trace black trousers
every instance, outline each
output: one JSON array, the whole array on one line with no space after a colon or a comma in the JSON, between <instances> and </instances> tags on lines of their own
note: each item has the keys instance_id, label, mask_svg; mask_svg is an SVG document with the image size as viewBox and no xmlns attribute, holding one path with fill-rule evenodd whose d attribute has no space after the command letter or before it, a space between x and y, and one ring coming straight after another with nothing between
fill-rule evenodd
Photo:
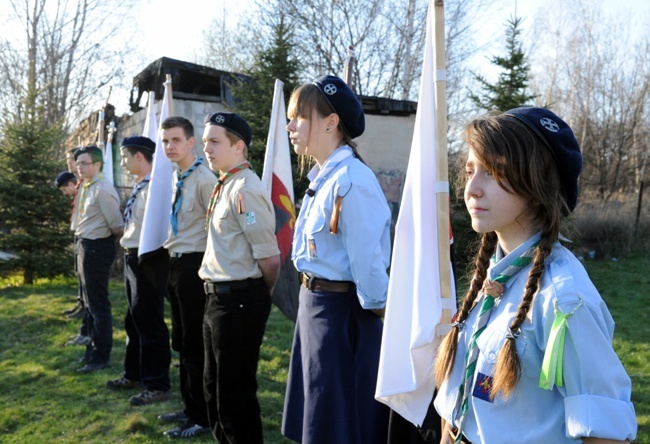
<instances>
[{"instance_id":1,"label":"black trousers","mask_svg":"<svg viewBox=\"0 0 650 444\"><path fill-rule=\"evenodd\" d=\"M208 424L207 410L203 390L204 350L202 325L205 310L206 298L202 281L197 274L203 258L203 253L190 253L177 257L171 257L169 264L168 295L171 309L172 331L172 348L179 353L180 363L180 389L183 400L185 412L192 422L207 428Z\"/></svg>"},{"instance_id":2,"label":"black trousers","mask_svg":"<svg viewBox=\"0 0 650 444\"><path fill-rule=\"evenodd\" d=\"M125 318L125 328L127 335L127 344L124 365L126 379L141 381L145 388L151 390L166 391L170 389L169 368L171 360L171 352L169 342L169 332L164 319L164 305L168 272L168 256L166 250L162 249L139 263L137 249L125 250L124 261L124 276L125 290L128 307Z\"/></svg>"},{"instance_id":3,"label":"black trousers","mask_svg":"<svg viewBox=\"0 0 650 444\"><path fill-rule=\"evenodd\" d=\"M258 387L256 377L259 354L264 332L271 308L271 298L267 287L262 279L225 283L218 286L214 293L209 293L203 325L205 356L204 387L210 425L214 436L221 444L262 444L263 436L260 406L256 394Z\"/></svg>"},{"instance_id":4,"label":"black trousers","mask_svg":"<svg viewBox=\"0 0 650 444\"><path fill-rule=\"evenodd\" d=\"M103 239L89 240L81 238L78 243L78 268L81 281L83 298L88 313L83 321L87 323L88 331L91 341L87 346L86 351L87 363L92 364L109 362L113 340L112 311L109 296L108 285L111 266L116 254L116 243L113 235Z\"/></svg>"}]
</instances>

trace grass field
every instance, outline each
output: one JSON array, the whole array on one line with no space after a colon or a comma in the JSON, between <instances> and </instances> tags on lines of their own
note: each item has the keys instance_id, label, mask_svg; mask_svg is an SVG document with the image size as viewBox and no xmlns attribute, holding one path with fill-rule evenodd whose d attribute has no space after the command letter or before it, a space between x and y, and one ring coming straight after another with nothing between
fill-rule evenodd
<instances>
[{"instance_id":1,"label":"grass field","mask_svg":"<svg viewBox=\"0 0 650 444\"><path fill-rule=\"evenodd\" d=\"M79 322L66 319L60 313L74 304L75 280L69 278L40 282L32 286L18 286L16 280L7 279L0 281L0 408L0 443L41 443L45 442L94 443L120 442L139 443L169 442L161 433L170 427L155 420L158 414L181 409L177 368L171 371L174 396L166 403L143 407L131 407L128 402L129 393L114 392L104 389L105 380L119 376L122 370L125 336L122 322L126 306L121 282L112 282L110 290L115 326L112 368L85 375L76 374L83 347L62 347L69 336L76 333ZM650 443L650 272L650 257L617 261L588 261L587 268L606 301L616 322L615 347L633 381L633 398L639 424L638 443ZM280 427L293 325L274 308L269 321L261 354L258 379L260 386L259 395L263 412L265 442L270 444L290 442L281 438ZM192 442L215 442L208 436Z\"/></svg>"}]
</instances>

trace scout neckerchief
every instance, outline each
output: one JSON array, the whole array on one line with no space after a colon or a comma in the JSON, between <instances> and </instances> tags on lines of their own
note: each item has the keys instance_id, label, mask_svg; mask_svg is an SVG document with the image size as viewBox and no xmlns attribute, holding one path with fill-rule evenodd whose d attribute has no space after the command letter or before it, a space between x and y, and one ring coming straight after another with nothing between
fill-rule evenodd
<instances>
[{"instance_id":1,"label":"scout neckerchief","mask_svg":"<svg viewBox=\"0 0 650 444\"><path fill-rule=\"evenodd\" d=\"M536 248L539 242L536 242L493 280L487 279L484 281L482 289L484 296L474 327L473 333L470 339L466 356L466 360L465 371L463 375L463 381L460 387L455 409L455 418L459 417L457 434L454 437L456 443L460 443L462 438L462 430L466 420L469 401L469 395L474 376L479 351L477 345L477 339L484 331L488 323L492 309L496 301L503 293L503 286L508 280L531 262L534 256Z\"/></svg>"},{"instance_id":2,"label":"scout neckerchief","mask_svg":"<svg viewBox=\"0 0 650 444\"><path fill-rule=\"evenodd\" d=\"M80 193L78 210L77 215L77 222L82 217L84 209L84 204L87 196L87 192L88 188L103 178L103 173L100 173L93 178L89 180L84 180L84 183Z\"/></svg>"},{"instance_id":3,"label":"scout neckerchief","mask_svg":"<svg viewBox=\"0 0 650 444\"><path fill-rule=\"evenodd\" d=\"M150 175L147 175L139 182L134 183L132 193L130 197L127 202L123 215L123 221L125 225L125 229L128 224L132 211L133 206L136 198L140 191L149 183L150 179Z\"/></svg>"},{"instance_id":4,"label":"scout neckerchief","mask_svg":"<svg viewBox=\"0 0 650 444\"><path fill-rule=\"evenodd\" d=\"M312 198L327 179L332 171L343 161L352 155L352 150L346 146L341 147L334 151L326 161L321 169L317 171L316 176L310 183L305 195L302 206L305 210L304 214L308 214L308 209L310 205ZM330 223L330 232L334 234L337 232L338 219L342 198L341 196L337 196L335 202ZM303 226L305 218L298 217L297 225L295 231L299 233L299 226ZM316 166L312 171L316 172ZM301 215L303 210L301 208Z\"/></svg>"},{"instance_id":5,"label":"scout neckerchief","mask_svg":"<svg viewBox=\"0 0 650 444\"><path fill-rule=\"evenodd\" d=\"M222 188L226 180L238 172L247 169L252 168L248 162L244 162L234 167L220 176L214 188L210 198L208 210L206 216L205 229L207 230L214 210Z\"/></svg>"},{"instance_id":6,"label":"scout neckerchief","mask_svg":"<svg viewBox=\"0 0 650 444\"><path fill-rule=\"evenodd\" d=\"M171 226L174 235L177 235L178 231L178 213L181 207L182 199L182 193L183 181L195 170L201 165L203 161L202 157L199 157L197 161L185 172L183 173L179 170L176 171L177 179L175 196L170 216Z\"/></svg>"},{"instance_id":7,"label":"scout neckerchief","mask_svg":"<svg viewBox=\"0 0 650 444\"><path fill-rule=\"evenodd\" d=\"M80 186L83 180L84 179L79 179L75 186L75 188L73 196L71 203L70 212L70 223L72 223L74 214L75 205L77 200L79 189Z\"/></svg>"}]
</instances>

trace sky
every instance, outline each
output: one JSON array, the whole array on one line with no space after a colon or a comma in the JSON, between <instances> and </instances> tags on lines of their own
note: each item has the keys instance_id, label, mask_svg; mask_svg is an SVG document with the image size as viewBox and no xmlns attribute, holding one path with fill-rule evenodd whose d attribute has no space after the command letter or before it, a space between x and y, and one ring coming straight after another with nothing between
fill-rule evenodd
<instances>
[{"instance_id":1,"label":"sky","mask_svg":"<svg viewBox=\"0 0 650 444\"><path fill-rule=\"evenodd\" d=\"M160 7L160 0L141 0L141 29L143 33L143 44L147 49L145 55L149 62L164 56L189 61L200 47L203 40L202 31L209 25L213 18L222 17L225 12L230 17L238 17L255 3L251 0L182 0L182 8L176 6L172 8ZM501 0L502 7L495 11L491 18L487 20L488 26L494 28L494 32L485 32L485 35L504 36L504 23L517 9L517 16L528 17L526 21L529 25L536 14L543 14L546 8L556 8L563 3L556 0ZM650 0L602 0L604 8L608 13L613 13L629 11L637 17L650 14ZM174 25L171 32L167 29L159 27L161 23L186 24L181 27ZM188 42L197 42L189 45Z\"/></svg>"}]
</instances>

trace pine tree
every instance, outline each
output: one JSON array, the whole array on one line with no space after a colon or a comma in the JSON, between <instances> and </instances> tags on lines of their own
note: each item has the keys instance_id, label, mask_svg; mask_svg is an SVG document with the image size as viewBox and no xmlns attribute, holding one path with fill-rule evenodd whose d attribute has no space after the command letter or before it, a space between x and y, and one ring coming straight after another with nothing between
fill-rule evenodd
<instances>
[{"instance_id":1,"label":"pine tree","mask_svg":"<svg viewBox=\"0 0 650 444\"><path fill-rule=\"evenodd\" d=\"M527 94L526 91L528 86L530 66L525 53L519 40L521 32L520 25L524 19L516 17L508 18L506 35L507 53L506 57L496 56L492 57L491 63L502 70L495 84L491 84L481 75L474 74L474 79L479 82L483 91L480 95L470 93L470 98L474 104L481 108L489 111L494 110L504 111L525 105L537 96Z\"/></svg>"},{"instance_id":2,"label":"pine tree","mask_svg":"<svg viewBox=\"0 0 650 444\"><path fill-rule=\"evenodd\" d=\"M32 114L21 121L6 122L4 126L4 135L0 143L0 237L0 248L4 251L9 251L19 257L0 264L0 269L3 273L22 271L25 284L32 284L36 277L52 277L72 270L71 234L69 230L70 202L53 184L54 179L63 167L55 158L52 147L60 143L62 134L60 125L44 126L39 119Z\"/></svg>"},{"instance_id":3,"label":"pine tree","mask_svg":"<svg viewBox=\"0 0 650 444\"><path fill-rule=\"evenodd\" d=\"M275 23L271 24L271 38L268 47L257 53L255 65L246 74L250 77L250 81L237 85L233 90L233 95L235 99L234 111L246 119L250 125L253 133L253 138L248 157L255 171L261 176L264 162L264 158L272 108L275 79L281 80L284 84L283 88L285 100L289 99L291 93L298 85L298 62L293 53L295 45L292 41L292 35L283 15L280 15ZM292 165L296 166L295 155L292 150ZM294 188L297 181L298 174L294 170Z\"/></svg>"}]
</instances>

